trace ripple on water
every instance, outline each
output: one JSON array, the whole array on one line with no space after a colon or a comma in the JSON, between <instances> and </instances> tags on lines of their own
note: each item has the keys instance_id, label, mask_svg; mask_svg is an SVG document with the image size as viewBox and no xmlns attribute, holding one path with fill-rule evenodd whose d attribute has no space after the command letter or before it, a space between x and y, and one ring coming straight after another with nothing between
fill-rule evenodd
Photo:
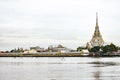
<instances>
[{"instance_id":1,"label":"ripple on water","mask_svg":"<svg viewBox=\"0 0 120 80\"><path fill-rule=\"evenodd\" d=\"M120 63L112 62L103 62L98 61L94 62L90 62L87 64L96 64L92 67L102 67L111 66L115 66L120 65Z\"/></svg>"}]
</instances>

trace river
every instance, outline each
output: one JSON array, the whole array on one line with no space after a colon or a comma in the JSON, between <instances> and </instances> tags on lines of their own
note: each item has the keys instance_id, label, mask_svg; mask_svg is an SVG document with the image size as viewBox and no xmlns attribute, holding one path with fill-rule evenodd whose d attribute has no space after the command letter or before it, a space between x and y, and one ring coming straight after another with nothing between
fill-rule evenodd
<instances>
[{"instance_id":1,"label":"river","mask_svg":"<svg viewBox=\"0 0 120 80\"><path fill-rule=\"evenodd\" d=\"M0 57L0 80L120 80L120 58L118 57L99 58L82 57Z\"/></svg>"}]
</instances>

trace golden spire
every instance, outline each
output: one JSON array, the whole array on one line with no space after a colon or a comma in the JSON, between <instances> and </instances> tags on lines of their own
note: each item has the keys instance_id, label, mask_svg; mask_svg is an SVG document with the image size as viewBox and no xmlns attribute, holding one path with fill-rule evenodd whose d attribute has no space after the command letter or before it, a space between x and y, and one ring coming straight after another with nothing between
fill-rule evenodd
<instances>
[{"instance_id":1,"label":"golden spire","mask_svg":"<svg viewBox=\"0 0 120 80\"><path fill-rule=\"evenodd\" d=\"M101 36L99 29L98 20L98 13L96 11L96 24L95 29L94 36Z\"/></svg>"},{"instance_id":2,"label":"golden spire","mask_svg":"<svg viewBox=\"0 0 120 80\"><path fill-rule=\"evenodd\" d=\"M96 11L96 27L98 27L98 13Z\"/></svg>"},{"instance_id":3,"label":"golden spire","mask_svg":"<svg viewBox=\"0 0 120 80\"><path fill-rule=\"evenodd\" d=\"M100 33L98 22L98 13L96 11L96 24L94 34L90 42L93 48L95 46L99 46L103 45L104 42Z\"/></svg>"}]
</instances>

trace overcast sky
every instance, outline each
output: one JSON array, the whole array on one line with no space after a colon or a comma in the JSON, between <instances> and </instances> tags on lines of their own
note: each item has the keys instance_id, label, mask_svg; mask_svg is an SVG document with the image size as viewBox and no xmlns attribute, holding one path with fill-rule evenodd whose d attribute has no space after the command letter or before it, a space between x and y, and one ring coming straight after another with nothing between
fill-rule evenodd
<instances>
[{"instance_id":1,"label":"overcast sky","mask_svg":"<svg viewBox=\"0 0 120 80\"><path fill-rule=\"evenodd\" d=\"M120 45L120 9L119 11L120 5L120 0L0 0L0 50L8 50L19 47L28 48L31 46L38 46L47 48L47 46L52 45L62 44L67 47L75 49L79 46L83 46L88 42L91 40L95 28L96 12L98 12L99 20L99 25L101 33L103 38L106 43L112 42L118 45Z\"/></svg>"}]
</instances>

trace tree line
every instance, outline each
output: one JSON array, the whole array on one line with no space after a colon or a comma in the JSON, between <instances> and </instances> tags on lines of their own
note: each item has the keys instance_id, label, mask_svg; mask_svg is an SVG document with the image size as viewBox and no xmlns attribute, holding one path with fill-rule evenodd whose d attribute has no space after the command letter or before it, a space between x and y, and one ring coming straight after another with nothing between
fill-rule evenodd
<instances>
[{"instance_id":1,"label":"tree line","mask_svg":"<svg viewBox=\"0 0 120 80\"><path fill-rule=\"evenodd\" d=\"M118 52L116 51L120 50L120 47L116 46L115 44L111 43L111 44L103 46L96 46L92 48L89 48L89 49L86 47L79 47L78 46L77 51L79 51L83 49L87 49L91 52L100 52L104 53L111 52Z\"/></svg>"}]
</instances>

